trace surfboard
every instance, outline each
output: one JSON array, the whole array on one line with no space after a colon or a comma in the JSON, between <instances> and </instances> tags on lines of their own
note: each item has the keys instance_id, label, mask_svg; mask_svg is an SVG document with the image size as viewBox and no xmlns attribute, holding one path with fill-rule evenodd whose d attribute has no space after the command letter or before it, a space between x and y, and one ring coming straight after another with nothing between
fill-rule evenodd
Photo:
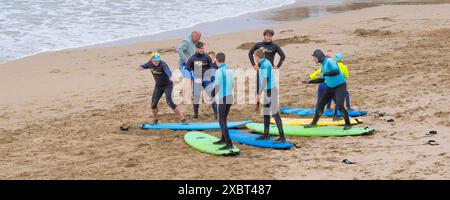
<instances>
[{"instance_id":1,"label":"surfboard","mask_svg":"<svg viewBox=\"0 0 450 200\"><path fill-rule=\"evenodd\" d=\"M275 144L274 143L277 138L271 138L267 140L255 140L262 135L256 134L234 129L230 129L229 132L231 140L238 142L241 144L243 144L258 147L266 148L281 149L290 149L293 145L292 143L286 142Z\"/></svg>"},{"instance_id":2,"label":"surfboard","mask_svg":"<svg viewBox=\"0 0 450 200\"><path fill-rule=\"evenodd\" d=\"M307 116L313 116L315 113L315 108L297 108L285 107L280 109L280 111L284 114L290 114L302 116L306 117ZM352 117L356 117L363 116L368 114L368 111L362 110L351 110L353 111L348 111L349 116ZM329 109L324 111L323 115L329 117L333 117L334 111L334 109ZM342 116L340 112L338 110L337 114L338 118Z\"/></svg>"},{"instance_id":3,"label":"surfboard","mask_svg":"<svg viewBox=\"0 0 450 200\"><path fill-rule=\"evenodd\" d=\"M292 125L297 126L310 124L312 122L312 118L282 118L282 121L283 125ZM319 126L341 126L345 125L345 120L343 119L341 119L337 121L333 121L333 119L331 118L320 118L317 124ZM355 124L363 123L363 120L354 118L350 118L350 122L354 125ZM275 125L275 121L272 117L271 119L271 123Z\"/></svg>"},{"instance_id":4,"label":"surfboard","mask_svg":"<svg viewBox=\"0 0 450 200\"><path fill-rule=\"evenodd\" d=\"M300 108L286 107L282 107L281 109L280 107L280 112L283 114L294 114L304 109L305 108Z\"/></svg>"},{"instance_id":5,"label":"surfboard","mask_svg":"<svg viewBox=\"0 0 450 200\"><path fill-rule=\"evenodd\" d=\"M175 130L219 130L220 126L218 122L190 122L189 124L185 125L181 123L159 123L156 125L144 124L140 125L140 128L147 130L160 130L164 129ZM252 122L250 121L238 121L234 122L228 122L227 124L228 128L234 128L245 125L245 124L250 123Z\"/></svg>"},{"instance_id":6,"label":"surfboard","mask_svg":"<svg viewBox=\"0 0 450 200\"><path fill-rule=\"evenodd\" d=\"M225 145L216 145L212 143L215 142L219 140L219 138L213 136L202 132L189 132L185 134L184 139L185 143L195 149L201 152L205 153L214 154L212 155L227 156L236 155L240 153L240 149L236 146L234 145L232 149L228 150L218 150Z\"/></svg>"},{"instance_id":7,"label":"surfboard","mask_svg":"<svg viewBox=\"0 0 450 200\"><path fill-rule=\"evenodd\" d=\"M320 126L312 128L305 128L302 126L283 125L284 132L286 136L351 136L369 134L375 130L370 128L353 127L349 130L343 130L343 126ZM249 129L259 133L264 133L264 125L261 123L250 123L245 125ZM278 129L276 125L270 125L269 134L274 135L278 135Z\"/></svg>"}]
</instances>

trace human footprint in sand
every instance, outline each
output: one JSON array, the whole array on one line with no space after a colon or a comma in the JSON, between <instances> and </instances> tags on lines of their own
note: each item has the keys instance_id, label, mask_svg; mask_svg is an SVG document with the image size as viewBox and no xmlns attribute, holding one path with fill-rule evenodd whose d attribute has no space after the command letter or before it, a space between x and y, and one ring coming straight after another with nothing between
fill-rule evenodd
<instances>
[{"instance_id":1,"label":"human footprint in sand","mask_svg":"<svg viewBox=\"0 0 450 200\"><path fill-rule=\"evenodd\" d=\"M150 53L150 61L144 64L139 66L136 70L141 71L145 69L149 69L152 73L155 81L154 91L153 92L151 106L153 116L153 120L152 125L157 125L159 118L157 106L159 101L164 93L166 97L166 101L168 105L174 112L176 116L180 119L181 123L186 125L187 122L182 112L173 101L172 98L173 83L172 80L172 73L170 69L166 63L162 61L160 55L156 52Z\"/></svg>"}]
</instances>

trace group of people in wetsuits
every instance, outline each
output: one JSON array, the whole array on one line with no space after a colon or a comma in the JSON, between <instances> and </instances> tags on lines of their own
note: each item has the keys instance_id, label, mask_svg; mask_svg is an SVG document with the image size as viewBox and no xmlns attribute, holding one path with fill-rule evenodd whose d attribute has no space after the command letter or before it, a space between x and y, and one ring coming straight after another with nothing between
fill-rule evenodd
<instances>
[{"instance_id":1,"label":"group of people in wetsuits","mask_svg":"<svg viewBox=\"0 0 450 200\"><path fill-rule=\"evenodd\" d=\"M182 40L177 49L180 58L179 64L183 77L183 102L189 102L192 93L194 97L193 107L194 111L194 118L198 118L199 106L202 94L205 93L209 102L209 106L213 111L216 120L218 118L222 134L221 139L213 144L224 145L221 150L232 149L233 145L228 133L227 118L233 103L234 71L226 65L226 55L221 52L217 53L213 52L205 53L204 43L200 41L202 33L195 31ZM284 134L282 122L279 110L278 89L274 72L281 67L286 57L280 46L273 42L274 30L265 30L263 34L264 40L255 44L248 52L250 62L255 70L257 78L256 89L257 111L262 99L262 112L264 124L264 134L256 140L266 140L270 138L269 133L270 119L271 115L276 123L280 137L273 143L281 143L286 141ZM345 130L350 129L351 125L347 111L344 105L344 100L347 99L347 109L350 109L346 80L349 76L348 69L342 62L342 54L336 54L334 59L319 50L315 50L312 55L316 63L322 65L320 69L310 75L308 80L302 80L303 84L319 84L315 115L311 124L305 126L305 128L315 127L327 104L331 104L332 99L335 103L335 116L338 109L345 121ZM188 124L184 114L173 101L172 96L173 85L172 78L172 72L156 51L150 54L150 60L137 68L138 72L148 68L152 73L155 80L155 85L152 97L151 106L153 117L153 126L158 123L159 118L157 104L164 93L168 106L172 109L182 124ZM274 58L277 53L280 57L278 64L274 66Z\"/></svg>"}]
</instances>

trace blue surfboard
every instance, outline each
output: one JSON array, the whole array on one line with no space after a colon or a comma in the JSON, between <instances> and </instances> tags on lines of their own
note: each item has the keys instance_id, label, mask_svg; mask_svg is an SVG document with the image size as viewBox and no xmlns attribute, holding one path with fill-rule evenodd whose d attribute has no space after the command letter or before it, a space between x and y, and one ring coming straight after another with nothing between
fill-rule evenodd
<instances>
[{"instance_id":1,"label":"blue surfboard","mask_svg":"<svg viewBox=\"0 0 450 200\"><path fill-rule=\"evenodd\" d=\"M281 113L286 114L290 114L297 115L305 117L309 116L313 116L315 113L315 108L302 108L294 109L296 108L284 107L286 108L281 108L280 111L282 110L286 111ZM368 113L368 111L360 110L351 110L353 111L348 111L349 116L352 117L357 117L365 115L369 114ZM324 111L323 115L328 117L332 117L334 113L334 109L329 109L325 111ZM338 110L337 114L338 118L342 116L340 112Z\"/></svg>"},{"instance_id":2,"label":"blue surfboard","mask_svg":"<svg viewBox=\"0 0 450 200\"><path fill-rule=\"evenodd\" d=\"M357 117L365 115L369 112L366 111L359 110L355 110L349 111L347 110L348 113L350 117ZM330 110L326 110L324 113L325 116L332 117L334 113L334 109L328 109ZM343 115L338 111L337 112L337 116L340 117Z\"/></svg>"},{"instance_id":3,"label":"blue surfboard","mask_svg":"<svg viewBox=\"0 0 450 200\"><path fill-rule=\"evenodd\" d=\"M139 127L139 128L147 130L160 130L164 129L175 130L219 130L220 126L218 122L191 122L186 125L184 125L181 123L158 123L157 125L143 124ZM245 124L250 123L252 122L250 121L239 121L235 122L228 122L227 124L228 128L234 128L245 125Z\"/></svg>"},{"instance_id":4,"label":"blue surfboard","mask_svg":"<svg viewBox=\"0 0 450 200\"><path fill-rule=\"evenodd\" d=\"M304 108L300 108L286 107L282 107L281 109L280 107L280 112L283 114L296 114L296 113L301 111L305 109Z\"/></svg>"},{"instance_id":5,"label":"blue surfboard","mask_svg":"<svg viewBox=\"0 0 450 200\"><path fill-rule=\"evenodd\" d=\"M265 148L282 149L290 149L293 145L292 143L286 142L275 144L274 143L277 138L271 138L267 140L257 140L255 139L261 136L260 134L254 134L243 131L232 129L230 129L229 132L231 140L244 144L252 146Z\"/></svg>"}]
</instances>

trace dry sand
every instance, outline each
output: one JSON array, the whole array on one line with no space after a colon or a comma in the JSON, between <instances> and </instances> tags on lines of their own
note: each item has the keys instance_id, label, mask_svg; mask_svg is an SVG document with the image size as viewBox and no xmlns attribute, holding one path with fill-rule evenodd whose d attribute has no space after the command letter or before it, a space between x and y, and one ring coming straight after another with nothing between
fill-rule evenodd
<instances>
[{"instance_id":1,"label":"dry sand","mask_svg":"<svg viewBox=\"0 0 450 200\"><path fill-rule=\"evenodd\" d=\"M152 49L166 49L162 54L172 69L176 69L178 56L172 51L180 40L148 42L125 46L106 48L68 50L41 54L0 65L0 179L450 179L450 88L450 4L437 5L402 5L375 7L328 16L287 23L275 28L275 39L283 39L287 59L280 71L281 76L280 87L282 106L306 107L314 105L316 86L306 86L298 82L315 68L310 53L319 47L332 54L342 52L351 74L348 86L353 107L367 110L371 113L364 119L365 125L377 129L375 134L361 137L317 138L289 137L301 148L284 151L256 148L240 145L241 155L234 157L218 157L197 152L183 143L183 131L148 131L132 128L125 134L118 129L122 125L136 127L142 122L150 120L149 97L153 88L153 79L148 72L138 73L133 69L147 59L143 53ZM222 51L227 54L229 65L239 68L248 68L247 51L237 47L243 44L261 40L261 29L203 38L209 50ZM247 120L261 121L261 116L253 114L254 105L233 105L229 120ZM176 121L162 98L160 106L163 121ZM181 105L191 122L192 110L191 105ZM200 121L212 121L212 115L201 115ZM439 146L424 145L428 140L436 140ZM344 159L355 161L354 166L340 163ZM433 136L425 136L432 129L439 133ZM205 113L207 109L204 104L200 109ZM388 123L387 119L395 119L394 123ZM385 113L385 117L379 117L379 113Z\"/></svg>"}]
</instances>

